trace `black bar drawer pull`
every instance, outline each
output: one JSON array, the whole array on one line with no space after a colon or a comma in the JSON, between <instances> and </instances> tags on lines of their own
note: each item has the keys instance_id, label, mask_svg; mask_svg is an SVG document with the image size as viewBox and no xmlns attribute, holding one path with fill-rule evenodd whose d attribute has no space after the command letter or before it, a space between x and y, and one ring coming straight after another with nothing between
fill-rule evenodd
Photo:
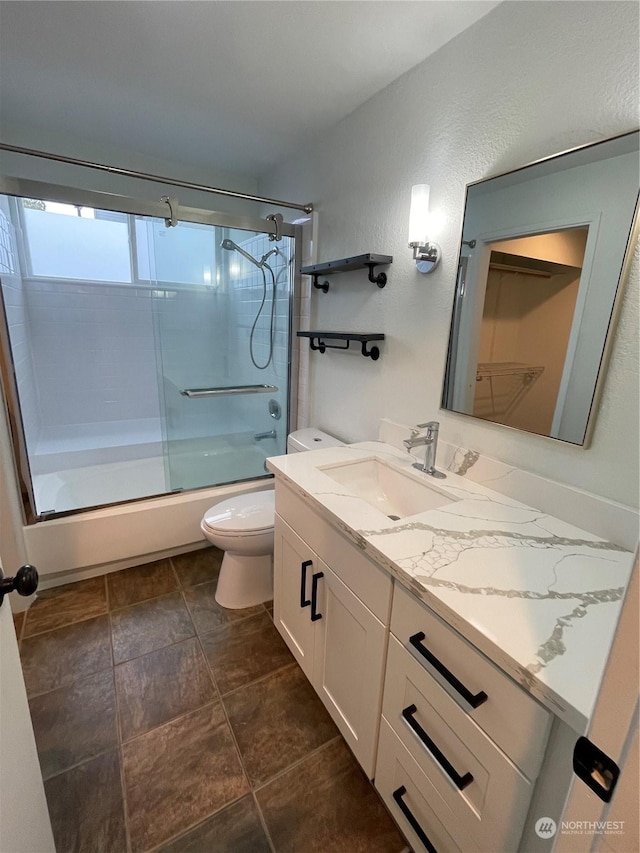
<instances>
[{"instance_id":1,"label":"black bar drawer pull","mask_svg":"<svg viewBox=\"0 0 640 853\"><path fill-rule=\"evenodd\" d=\"M311 607L311 621L317 621L322 618L322 614L317 612L317 589L319 580L324 577L324 572L317 572L312 575Z\"/></svg>"},{"instance_id":2,"label":"black bar drawer pull","mask_svg":"<svg viewBox=\"0 0 640 853\"><path fill-rule=\"evenodd\" d=\"M489 698L483 690L474 695L422 644L425 638L424 632L418 632L409 638L410 643L433 667L462 697L471 707L475 709L484 703Z\"/></svg>"},{"instance_id":3,"label":"black bar drawer pull","mask_svg":"<svg viewBox=\"0 0 640 853\"><path fill-rule=\"evenodd\" d=\"M473 780L472 774L468 772L461 776L455 769L417 721L414 717L418 707L414 704L402 710L402 716L409 726L432 755L460 791L464 790Z\"/></svg>"},{"instance_id":4,"label":"black bar drawer pull","mask_svg":"<svg viewBox=\"0 0 640 853\"><path fill-rule=\"evenodd\" d=\"M405 786L401 786L392 793L392 797L418 837L429 853L437 853L436 849L431 842L415 817L407 805L402 798L406 792Z\"/></svg>"},{"instance_id":5,"label":"black bar drawer pull","mask_svg":"<svg viewBox=\"0 0 640 853\"><path fill-rule=\"evenodd\" d=\"M300 600L300 607L303 608L311 604L311 599L306 599L306 580L308 567L312 565L312 560L308 560L301 563L301 577Z\"/></svg>"}]
</instances>

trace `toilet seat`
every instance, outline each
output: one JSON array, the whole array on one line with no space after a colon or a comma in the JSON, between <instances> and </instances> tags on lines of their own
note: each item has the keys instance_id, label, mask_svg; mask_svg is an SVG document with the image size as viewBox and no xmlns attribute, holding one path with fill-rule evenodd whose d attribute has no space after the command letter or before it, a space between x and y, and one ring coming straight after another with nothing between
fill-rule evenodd
<instances>
[{"instance_id":1,"label":"toilet seat","mask_svg":"<svg viewBox=\"0 0 640 853\"><path fill-rule=\"evenodd\" d=\"M222 534L227 537L248 537L261 535L273 529L275 517L274 490L241 494L213 506L205 514L201 524L202 529L206 529L215 534Z\"/></svg>"}]
</instances>

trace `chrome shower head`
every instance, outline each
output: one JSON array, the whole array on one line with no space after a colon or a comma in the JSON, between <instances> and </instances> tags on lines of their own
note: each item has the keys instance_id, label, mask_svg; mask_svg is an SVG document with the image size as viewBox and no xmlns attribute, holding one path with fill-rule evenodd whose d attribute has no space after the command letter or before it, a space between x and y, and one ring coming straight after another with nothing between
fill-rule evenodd
<instances>
[{"instance_id":1,"label":"chrome shower head","mask_svg":"<svg viewBox=\"0 0 640 853\"><path fill-rule=\"evenodd\" d=\"M230 239L226 238L221 243L221 248L231 251L236 251L240 254L247 260L256 266L260 269L264 260L263 261L259 261Z\"/></svg>"}]
</instances>

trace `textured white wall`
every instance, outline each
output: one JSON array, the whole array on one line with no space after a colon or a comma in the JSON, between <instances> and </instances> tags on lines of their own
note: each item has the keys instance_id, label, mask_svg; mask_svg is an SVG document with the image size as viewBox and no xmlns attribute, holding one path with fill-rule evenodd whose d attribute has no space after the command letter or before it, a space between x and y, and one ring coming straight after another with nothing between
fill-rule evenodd
<instances>
[{"instance_id":1,"label":"textured white wall","mask_svg":"<svg viewBox=\"0 0 640 853\"><path fill-rule=\"evenodd\" d=\"M317 143L261 181L260 191L273 196L311 199L319 212L318 261L368 252L393 254L387 288L379 290L361 273L333 276L330 293L313 295L311 328L383 332L388 336L378 363L349 353L311 354L311 422L351 441L375 437L380 416L411 424L438 417L444 438L548 477L634 506L638 501L638 289L640 254L636 250L591 446L581 449L439 411L466 184L571 147L632 129L638 126L638 5L632 2L506 2L324 134ZM443 245L443 263L430 277L417 274L406 245L411 185L424 182L431 184L431 208L444 217L441 233L433 236Z\"/></svg>"}]
</instances>

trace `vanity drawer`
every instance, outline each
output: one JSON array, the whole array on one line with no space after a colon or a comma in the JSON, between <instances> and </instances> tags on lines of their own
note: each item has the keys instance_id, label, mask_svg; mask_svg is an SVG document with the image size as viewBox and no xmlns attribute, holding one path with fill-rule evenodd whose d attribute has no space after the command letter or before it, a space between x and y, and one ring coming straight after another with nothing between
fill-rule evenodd
<instances>
[{"instance_id":1,"label":"vanity drawer","mask_svg":"<svg viewBox=\"0 0 640 853\"><path fill-rule=\"evenodd\" d=\"M552 715L420 601L396 583L392 610L391 631L424 670L440 684L462 709L509 757L529 779L536 779L543 758ZM446 678L436 667L448 672ZM426 653L434 663L427 660Z\"/></svg>"},{"instance_id":2,"label":"vanity drawer","mask_svg":"<svg viewBox=\"0 0 640 853\"><path fill-rule=\"evenodd\" d=\"M383 704L383 716L410 753L454 816L456 822L486 851L517 849L532 792L533 785L447 693L392 636L389 644Z\"/></svg>"},{"instance_id":3,"label":"vanity drawer","mask_svg":"<svg viewBox=\"0 0 640 853\"><path fill-rule=\"evenodd\" d=\"M388 625L392 593L392 577L372 561L356 546L340 533L337 527L332 526L309 507L303 499L281 483L276 483L275 501L277 514L324 560L347 586L383 624Z\"/></svg>"},{"instance_id":4,"label":"vanity drawer","mask_svg":"<svg viewBox=\"0 0 640 853\"><path fill-rule=\"evenodd\" d=\"M480 853L480 849L462 827L383 717L381 723L378 756L374 783L389 810L416 853Z\"/></svg>"}]
</instances>

